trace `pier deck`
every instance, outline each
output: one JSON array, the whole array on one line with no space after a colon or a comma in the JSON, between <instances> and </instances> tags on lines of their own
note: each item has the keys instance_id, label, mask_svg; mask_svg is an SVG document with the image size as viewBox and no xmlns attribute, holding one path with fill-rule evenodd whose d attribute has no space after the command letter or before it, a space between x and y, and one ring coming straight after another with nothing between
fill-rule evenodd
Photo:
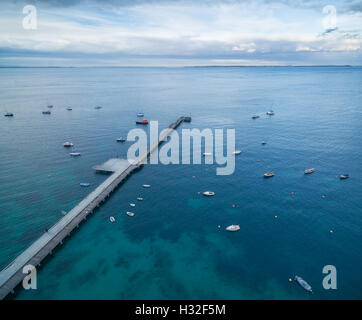
<instances>
[{"instance_id":1,"label":"pier deck","mask_svg":"<svg viewBox=\"0 0 362 320\"><path fill-rule=\"evenodd\" d=\"M107 199L110 195L130 174L141 166L145 162L147 158L159 145L163 141L184 121L188 122L192 121L190 117L180 117L176 122L172 123L166 131L148 148L147 152L137 159L130 161L123 159L110 159L102 165L92 168L99 172L103 172L112 173L109 177L61 219L24 251L6 267L0 273L0 299L4 299L9 293L13 292L15 288L26 276L23 272L23 267L30 264L36 267L40 265L41 261L53 251L62 242L64 238L68 237L73 230L78 227L81 222Z\"/></svg>"}]
</instances>

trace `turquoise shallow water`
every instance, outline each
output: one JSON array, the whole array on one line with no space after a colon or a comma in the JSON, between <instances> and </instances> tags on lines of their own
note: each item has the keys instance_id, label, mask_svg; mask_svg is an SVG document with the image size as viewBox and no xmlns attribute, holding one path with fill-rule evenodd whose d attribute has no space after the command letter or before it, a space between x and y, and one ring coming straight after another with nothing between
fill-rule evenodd
<instances>
[{"instance_id":1,"label":"turquoise shallow water","mask_svg":"<svg viewBox=\"0 0 362 320\"><path fill-rule=\"evenodd\" d=\"M19 290L10 298L25 299L319 299L361 299L362 285L361 269L362 217L361 194L362 68L339 67L217 68L169 68L0 69L1 113L12 111L15 118L0 117L0 267L4 267L48 228L62 217L61 210L69 210L107 177L93 173L92 167L116 156L125 156L130 143L116 143L115 139L134 127L137 112L143 111L149 120L159 120L161 130L182 115L192 114L192 124L182 124L180 128L236 128L236 146L244 152L236 158L236 172L230 176L215 176L216 165L148 165L130 177L122 187L43 265L38 274L38 291ZM338 290L324 290L322 286L322 267L330 264L336 266L338 273ZM295 284L290 284L287 279L297 274L312 284L315 294L311 297ZM61 145L70 139L82 156L74 160ZM217 225L226 226L233 223L240 224L241 230L236 233L218 232ZM146 200L136 203L133 219L122 214L139 195ZM210 189L217 193L214 198L205 198L197 193ZM53 103L52 116L41 115L47 103ZM277 176L271 179L262 179L263 172L273 170ZM350 173L350 179L343 181L336 178L340 173ZM316 168L315 174L304 176L303 170L312 167ZM79 188L79 182L91 182L91 188ZM268 118L265 114L271 107L276 115ZM258 120L250 119L253 113L262 114ZM146 183L153 185L149 190L141 187ZM116 217L116 223L108 222L111 215ZM102 105L103 109L95 110L94 105ZM70 112L64 109L69 105L74 109ZM263 140L268 141L264 147L259 143Z\"/></svg>"}]
</instances>

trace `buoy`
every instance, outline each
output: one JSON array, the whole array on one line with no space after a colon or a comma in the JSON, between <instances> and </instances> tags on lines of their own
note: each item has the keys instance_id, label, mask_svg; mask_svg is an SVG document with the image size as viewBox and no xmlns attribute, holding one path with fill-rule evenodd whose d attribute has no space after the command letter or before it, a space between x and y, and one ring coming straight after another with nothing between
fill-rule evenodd
<instances>
[{"instance_id":1,"label":"buoy","mask_svg":"<svg viewBox=\"0 0 362 320\"><path fill-rule=\"evenodd\" d=\"M295 192L291 192L292 196L294 193Z\"/></svg>"},{"instance_id":2,"label":"buoy","mask_svg":"<svg viewBox=\"0 0 362 320\"><path fill-rule=\"evenodd\" d=\"M195 178L195 176L192 176L192 178Z\"/></svg>"},{"instance_id":3,"label":"buoy","mask_svg":"<svg viewBox=\"0 0 362 320\"><path fill-rule=\"evenodd\" d=\"M325 198L327 196L323 195L322 194L322 198Z\"/></svg>"},{"instance_id":4,"label":"buoy","mask_svg":"<svg viewBox=\"0 0 362 320\"><path fill-rule=\"evenodd\" d=\"M233 204L232 207L235 207L235 204Z\"/></svg>"},{"instance_id":5,"label":"buoy","mask_svg":"<svg viewBox=\"0 0 362 320\"><path fill-rule=\"evenodd\" d=\"M289 278L289 282L292 282L293 281L292 278Z\"/></svg>"},{"instance_id":6,"label":"buoy","mask_svg":"<svg viewBox=\"0 0 362 320\"><path fill-rule=\"evenodd\" d=\"M334 231L332 230L330 230L331 235Z\"/></svg>"},{"instance_id":7,"label":"buoy","mask_svg":"<svg viewBox=\"0 0 362 320\"><path fill-rule=\"evenodd\" d=\"M275 219L279 218L277 217L279 216L275 216Z\"/></svg>"},{"instance_id":8,"label":"buoy","mask_svg":"<svg viewBox=\"0 0 362 320\"><path fill-rule=\"evenodd\" d=\"M218 225L218 229L222 228L220 227L222 226Z\"/></svg>"}]
</instances>

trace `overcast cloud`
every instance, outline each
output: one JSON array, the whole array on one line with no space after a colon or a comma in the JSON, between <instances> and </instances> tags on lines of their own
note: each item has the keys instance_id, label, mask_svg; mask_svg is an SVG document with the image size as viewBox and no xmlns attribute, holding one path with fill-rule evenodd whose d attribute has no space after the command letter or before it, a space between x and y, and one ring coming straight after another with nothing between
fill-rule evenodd
<instances>
[{"instance_id":1,"label":"overcast cloud","mask_svg":"<svg viewBox=\"0 0 362 320\"><path fill-rule=\"evenodd\" d=\"M97 0L39 1L2 1L0 5L0 66L25 65L59 65L63 66L104 65L156 65L171 66L194 65L300 65L343 64L362 65L361 47L362 39L362 1L260 0L251 1L233 0L209 0L197 2L189 0L152 0L148 1L112 0L106 3ZM22 23L24 16L22 11L25 4L34 4L37 9L37 30L24 30ZM328 14L322 10L327 5L335 6L337 13L337 25L326 23Z\"/></svg>"}]
</instances>

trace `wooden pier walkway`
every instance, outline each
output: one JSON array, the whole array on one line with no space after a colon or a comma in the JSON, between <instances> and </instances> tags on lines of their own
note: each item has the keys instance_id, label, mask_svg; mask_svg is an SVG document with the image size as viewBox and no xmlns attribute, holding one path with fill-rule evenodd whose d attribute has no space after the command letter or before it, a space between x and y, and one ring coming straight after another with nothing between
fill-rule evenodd
<instances>
[{"instance_id":1,"label":"wooden pier walkway","mask_svg":"<svg viewBox=\"0 0 362 320\"><path fill-rule=\"evenodd\" d=\"M27 265L40 266L41 261L47 256L52 254L52 252L65 238L69 236L72 231L79 226L81 222L107 199L111 194L132 172L141 167L149 155L177 128L183 121L187 122L191 122L191 117L180 117L176 122L172 123L166 131L148 148L147 152L132 162L122 159L112 159L108 161L102 166L97 166L93 168L97 171L103 171L112 173L107 179L70 211L7 266L0 273L0 299L4 299L9 293L14 292L15 287L27 276L23 272L23 267Z\"/></svg>"}]
</instances>

